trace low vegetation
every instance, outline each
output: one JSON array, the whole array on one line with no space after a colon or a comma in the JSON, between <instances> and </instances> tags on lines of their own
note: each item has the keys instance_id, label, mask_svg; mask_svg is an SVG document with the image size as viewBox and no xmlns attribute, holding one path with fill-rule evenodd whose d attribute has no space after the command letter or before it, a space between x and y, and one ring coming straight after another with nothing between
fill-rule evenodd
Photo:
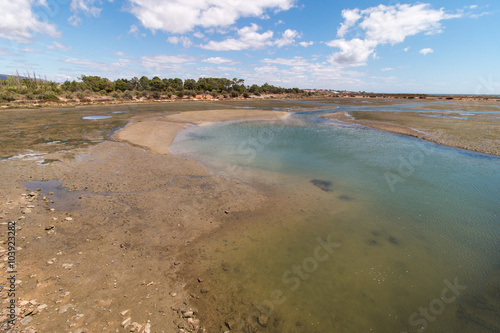
<instances>
[{"instance_id":1,"label":"low vegetation","mask_svg":"<svg viewBox=\"0 0 500 333\"><path fill-rule=\"evenodd\" d=\"M160 78L156 76L151 79L145 76L128 79L121 78L114 81L98 76L91 76L81 75L78 80L66 81L62 84L38 78L34 72L32 76L9 76L0 81L0 103L10 103L14 102L19 104L56 102L61 103L79 103L125 101L159 100L176 99L232 99L236 98L243 99L268 95L292 95L296 97L309 94L297 88L281 88L266 83L260 86L255 84L251 86L245 85L243 79L210 78L188 79L183 80L179 78Z\"/></svg>"}]
</instances>

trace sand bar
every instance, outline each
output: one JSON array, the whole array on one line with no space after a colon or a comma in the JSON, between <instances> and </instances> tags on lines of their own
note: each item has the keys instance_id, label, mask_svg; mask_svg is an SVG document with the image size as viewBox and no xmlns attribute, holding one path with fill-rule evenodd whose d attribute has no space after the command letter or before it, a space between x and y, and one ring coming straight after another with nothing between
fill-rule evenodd
<instances>
[{"instance_id":1,"label":"sand bar","mask_svg":"<svg viewBox=\"0 0 500 333\"><path fill-rule=\"evenodd\" d=\"M206 125L213 122L217 122L235 120L260 120L283 119L291 114L287 112L243 109L237 109L235 110L220 110L198 111L192 111L169 115L159 118L145 118L139 117L135 119L127 126L116 133L115 138L120 141L125 141L131 144L149 149L152 152L162 154L170 154L169 148L178 132L188 127L188 123L198 125Z\"/></svg>"}]
</instances>

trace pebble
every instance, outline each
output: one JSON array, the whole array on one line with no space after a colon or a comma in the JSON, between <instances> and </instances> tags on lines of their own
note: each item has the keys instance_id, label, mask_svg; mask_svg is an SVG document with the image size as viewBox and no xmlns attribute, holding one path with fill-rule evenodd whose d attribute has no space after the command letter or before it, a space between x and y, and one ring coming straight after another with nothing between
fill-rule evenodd
<instances>
[{"instance_id":1,"label":"pebble","mask_svg":"<svg viewBox=\"0 0 500 333\"><path fill-rule=\"evenodd\" d=\"M72 268L73 264L66 263L61 266L64 268L70 270Z\"/></svg>"},{"instance_id":2,"label":"pebble","mask_svg":"<svg viewBox=\"0 0 500 333\"><path fill-rule=\"evenodd\" d=\"M121 324L122 327L125 328L128 326L130 321L131 321L131 317L128 317L128 318L124 320Z\"/></svg>"},{"instance_id":3,"label":"pebble","mask_svg":"<svg viewBox=\"0 0 500 333\"><path fill-rule=\"evenodd\" d=\"M71 221L74 219L71 217L66 217L65 220L67 221Z\"/></svg>"},{"instance_id":4,"label":"pebble","mask_svg":"<svg viewBox=\"0 0 500 333\"><path fill-rule=\"evenodd\" d=\"M122 316L125 316L129 311L130 310L125 310L120 313Z\"/></svg>"},{"instance_id":5,"label":"pebble","mask_svg":"<svg viewBox=\"0 0 500 333\"><path fill-rule=\"evenodd\" d=\"M146 322L144 329L144 333L151 333L151 323L150 325L149 320L147 324Z\"/></svg>"}]
</instances>

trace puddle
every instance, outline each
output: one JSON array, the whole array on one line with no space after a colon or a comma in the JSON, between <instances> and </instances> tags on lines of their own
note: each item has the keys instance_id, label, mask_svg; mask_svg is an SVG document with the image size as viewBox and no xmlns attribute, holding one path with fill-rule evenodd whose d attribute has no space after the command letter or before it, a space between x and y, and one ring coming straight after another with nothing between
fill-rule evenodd
<instances>
[{"instance_id":1,"label":"puddle","mask_svg":"<svg viewBox=\"0 0 500 333\"><path fill-rule=\"evenodd\" d=\"M96 120L112 118L112 116L85 116L87 117L82 117L82 119L89 120Z\"/></svg>"},{"instance_id":2,"label":"puddle","mask_svg":"<svg viewBox=\"0 0 500 333\"><path fill-rule=\"evenodd\" d=\"M46 181L39 181L21 182L27 188L29 192L40 189L39 194L41 197L45 196L51 200L49 206L59 211L71 212L82 208L82 202L80 198L85 195L91 195L91 192L87 191L73 191L63 186L63 182L58 180L50 180Z\"/></svg>"}]
</instances>

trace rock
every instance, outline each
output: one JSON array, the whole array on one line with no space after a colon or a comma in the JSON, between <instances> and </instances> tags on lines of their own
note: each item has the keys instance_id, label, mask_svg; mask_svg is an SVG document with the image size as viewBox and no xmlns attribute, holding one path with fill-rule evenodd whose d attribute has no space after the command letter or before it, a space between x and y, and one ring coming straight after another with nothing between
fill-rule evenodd
<instances>
[{"instance_id":1,"label":"rock","mask_svg":"<svg viewBox=\"0 0 500 333\"><path fill-rule=\"evenodd\" d=\"M200 291L202 294L205 294L211 291L210 290L209 288L201 288Z\"/></svg>"},{"instance_id":2,"label":"rock","mask_svg":"<svg viewBox=\"0 0 500 333\"><path fill-rule=\"evenodd\" d=\"M203 279L201 278L199 278L197 279L199 283L203 282Z\"/></svg>"},{"instance_id":3,"label":"rock","mask_svg":"<svg viewBox=\"0 0 500 333\"><path fill-rule=\"evenodd\" d=\"M33 205L27 205L27 208L35 208L35 206Z\"/></svg>"},{"instance_id":4,"label":"rock","mask_svg":"<svg viewBox=\"0 0 500 333\"><path fill-rule=\"evenodd\" d=\"M268 323L269 318L265 315L264 314L260 314L258 318L258 321L260 325L266 327Z\"/></svg>"},{"instance_id":5,"label":"rock","mask_svg":"<svg viewBox=\"0 0 500 333\"><path fill-rule=\"evenodd\" d=\"M19 322L23 325L24 325L24 326L29 324L33 319L33 317L32 316L28 316L24 318Z\"/></svg>"},{"instance_id":6,"label":"rock","mask_svg":"<svg viewBox=\"0 0 500 333\"><path fill-rule=\"evenodd\" d=\"M41 304L43 305L39 305L37 308L37 312L38 310L39 312L45 309L46 307L47 309L47 305L45 304Z\"/></svg>"},{"instance_id":7,"label":"rock","mask_svg":"<svg viewBox=\"0 0 500 333\"><path fill-rule=\"evenodd\" d=\"M46 229L44 230L48 231L53 229L56 227L53 225L51 225L44 228Z\"/></svg>"},{"instance_id":8,"label":"rock","mask_svg":"<svg viewBox=\"0 0 500 333\"><path fill-rule=\"evenodd\" d=\"M151 333L151 323L150 325L149 320L147 324L146 322L144 329L144 333Z\"/></svg>"},{"instance_id":9,"label":"rock","mask_svg":"<svg viewBox=\"0 0 500 333\"><path fill-rule=\"evenodd\" d=\"M119 313L122 314L120 315L125 316L129 311L129 310L125 310Z\"/></svg>"},{"instance_id":10,"label":"rock","mask_svg":"<svg viewBox=\"0 0 500 333\"><path fill-rule=\"evenodd\" d=\"M128 326L131 320L131 317L128 317L128 318L124 320L121 324L122 327L125 328Z\"/></svg>"},{"instance_id":11,"label":"rock","mask_svg":"<svg viewBox=\"0 0 500 333\"><path fill-rule=\"evenodd\" d=\"M181 262L179 261L175 261L174 264L176 266L181 264Z\"/></svg>"},{"instance_id":12,"label":"rock","mask_svg":"<svg viewBox=\"0 0 500 333\"><path fill-rule=\"evenodd\" d=\"M225 215L226 214L229 214L231 212L227 210L224 210Z\"/></svg>"},{"instance_id":13,"label":"rock","mask_svg":"<svg viewBox=\"0 0 500 333\"><path fill-rule=\"evenodd\" d=\"M66 217L65 220L67 221L71 221L74 219L71 217Z\"/></svg>"},{"instance_id":14,"label":"rock","mask_svg":"<svg viewBox=\"0 0 500 333\"><path fill-rule=\"evenodd\" d=\"M170 292L170 294L172 297L176 297L178 295L174 292Z\"/></svg>"},{"instance_id":15,"label":"rock","mask_svg":"<svg viewBox=\"0 0 500 333\"><path fill-rule=\"evenodd\" d=\"M70 270L72 268L73 264L66 263L61 266L64 268Z\"/></svg>"},{"instance_id":16,"label":"rock","mask_svg":"<svg viewBox=\"0 0 500 333\"><path fill-rule=\"evenodd\" d=\"M138 324L137 322L133 322L131 325L130 332L140 332L142 328L142 325Z\"/></svg>"},{"instance_id":17,"label":"rock","mask_svg":"<svg viewBox=\"0 0 500 333\"><path fill-rule=\"evenodd\" d=\"M194 314L193 311L181 311L183 317L185 318L189 318L193 317Z\"/></svg>"}]
</instances>

